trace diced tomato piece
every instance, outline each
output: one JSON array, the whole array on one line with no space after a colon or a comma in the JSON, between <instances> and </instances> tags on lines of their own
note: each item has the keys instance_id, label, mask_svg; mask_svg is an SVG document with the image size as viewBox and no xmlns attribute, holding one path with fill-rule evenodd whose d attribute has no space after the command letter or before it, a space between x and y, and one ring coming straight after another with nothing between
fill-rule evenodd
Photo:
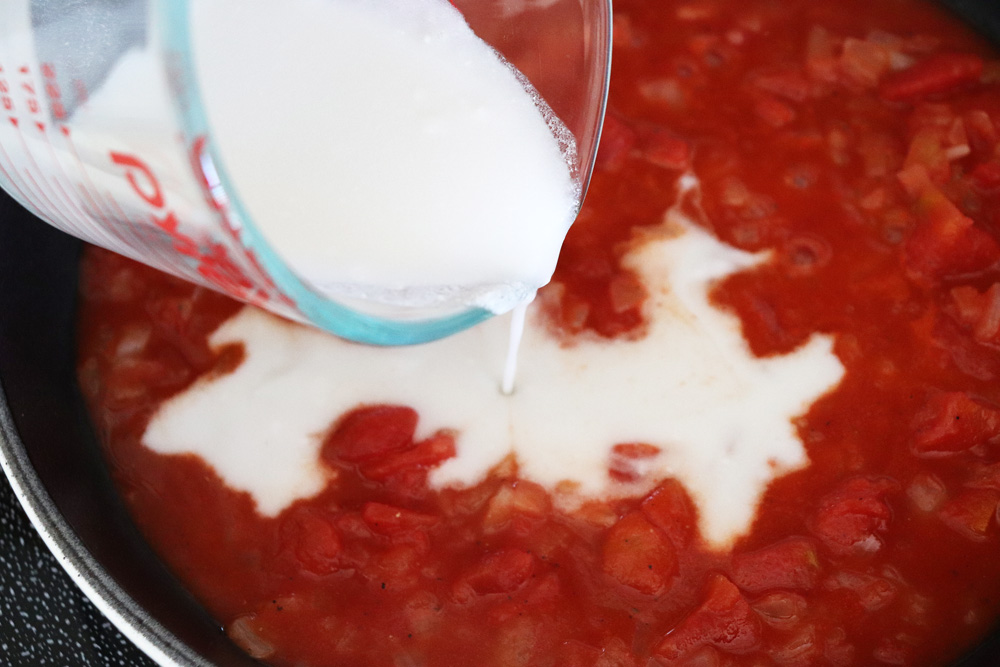
<instances>
[{"instance_id":1,"label":"diced tomato piece","mask_svg":"<svg viewBox=\"0 0 1000 667\"><path fill-rule=\"evenodd\" d=\"M970 489L957 496L942 507L938 515L944 523L968 539L978 542L986 540L995 517L1000 499L1000 492L992 489Z\"/></svg>"},{"instance_id":2,"label":"diced tomato piece","mask_svg":"<svg viewBox=\"0 0 1000 667\"><path fill-rule=\"evenodd\" d=\"M673 543L679 546L687 544L693 534L696 522L695 510L690 499L681 483L673 479L668 479L661 483L659 487L643 500L640 508L644 516L654 525L670 538Z\"/></svg>"},{"instance_id":3,"label":"diced tomato piece","mask_svg":"<svg viewBox=\"0 0 1000 667\"><path fill-rule=\"evenodd\" d=\"M745 654L753 651L759 646L761 638L761 622L734 584L722 575L713 575L709 581L705 596L705 601L662 640L655 650L657 654L669 660L677 660L706 645L710 645L733 654Z\"/></svg>"},{"instance_id":4,"label":"diced tomato piece","mask_svg":"<svg viewBox=\"0 0 1000 667\"><path fill-rule=\"evenodd\" d=\"M230 623L225 628L226 633L231 640L251 657L260 660L266 659L272 656L277 650L274 644L263 636L267 625L259 619L257 614L251 613L242 615Z\"/></svg>"},{"instance_id":5,"label":"diced tomato piece","mask_svg":"<svg viewBox=\"0 0 1000 667\"><path fill-rule=\"evenodd\" d=\"M785 667L809 667L824 663L820 660L823 650L820 633L817 627L811 624L805 624L773 646L770 651L770 655L775 664Z\"/></svg>"},{"instance_id":6,"label":"diced tomato piece","mask_svg":"<svg viewBox=\"0 0 1000 667\"><path fill-rule=\"evenodd\" d=\"M971 329L973 336L978 342L996 345L1000 344L1000 283L994 283L985 293L981 294L973 286L960 286L951 290L950 295L956 308L957 321L967 329Z\"/></svg>"},{"instance_id":7,"label":"diced tomato piece","mask_svg":"<svg viewBox=\"0 0 1000 667\"><path fill-rule=\"evenodd\" d=\"M898 485L888 478L862 476L847 479L820 500L817 510L809 522L810 529L830 551L838 555L875 553L882 545L881 534L887 530L892 513L884 498L890 491L894 491Z\"/></svg>"},{"instance_id":8,"label":"diced tomato piece","mask_svg":"<svg viewBox=\"0 0 1000 667\"><path fill-rule=\"evenodd\" d=\"M933 95L942 95L962 90L979 81L984 65L982 58L972 54L950 53L940 53L929 57L903 70L885 76L879 86L879 94L883 100L898 102L911 102L921 98Z\"/></svg>"},{"instance_id":9,"label":"diced tomato piece","mask_svg":"<svg viewBox=\"0 0 1000 667\"><path fill-rule=\"evenodd\" d=\"M638 134L614 113L609 112L605 115L598 153L596 159L595 168L605 170L615 170L622 167L629 154L638 141Z\"/></svg>"},{"instance_id":10,"label":"diced tomato piece","mask_svg":"<svg viewBox=\"0 0 1000 667\"><path fill-rule=\"evenodd\" d=\"M947 489L943 482L936 476L928 473L917 473L907 486L906 491L907 496L918 509L925 512L931 512L937 510L946 500L948 496Z\"/></svg>"},{"instance_id":11,"label":"diced tomato piece","mask_svg":"<svg viewBox=\"0 0 1000 667\"><path fill-rule=\"evenodd\" d=\"M886 207L891 201L890 195L885 187L876 187L863 197L859 202L860 207L867 211L878 211Z\"/></svg>"},{"instance_id":12,"label":"diced tomato piece","mask_svg":"<svg viewBox=\"0 0 1000 667\"><path fill-rule=\"evenodd\" d=\"M604 572L622 584L648 595L659 595L667 589L676 574L677 560L674 548L666 537L640 513L630 513L620 520L608 531L602 550L602 565Z\"/></svg>"},{"instance_id":13,"label":"diced tomato piece","mask_svg":"<svg viewBox=\"0 0 1000 667\"><path fill-rule=\"evenodd\" d=\"M471 602L477 597L492 594L513 592L525 584L531 577L534 571L535 559L530 553L517 549L506 549L486 555L466 570L457 578L453 587L453 596L459 603Z\"/></svg>"},{"instance_id":14,"label":"diced tomato piece","mask_svg":"<svg viewBox=\"0 0 1000 667\"><path fill-rule=\"evenodd\" d=\"M948 318L937 317L935 322L930 317L924 321L934 328L926 332L932 338L935 345L939 348L936 354L940 355L940 359L953 363L959 371L973 378L988 381L1000 381L1000 357L992 347L984 345L972 338L969 334Z\"/></svg>"},{"instance_id":15,"label":"diced tomato piece","mask_svg":"<svg viewBox=\"0 0 1000 667\"><path fill-rule=\"evenodd\" d=\"M964 484L968 488L989 489L1000 491L1000 462L988 464L973 464L969 469L969 475Z\"/></svg>"},{"instance_id":16,"label":"diced tomato piece","mask_svg":"<svg viewBox=\"0 0 1000 667\"><path fill-rule=\"evenodd\" d=\"M952 303L955 307L955 319L966 327L971 328L981 317L984 305L982 295L975 287L965 285L953 288L950 292Z\"/></svg>"},{"instance_id":17,"label":"diced tomato piece","mask_svg":"<svg viewBox=\"0 0 1000 667\"><path fill-rule=\"evenodd\" d=\"M551 505L550 497L543 487L525 480L518 480L512 483L504 484L489 501L483 521L483 528L488 533L494 533L509 527L519 521L525 522L527 526L547 513Z\"/></svg>"},{"instance_id":18,"label":"diced tomato piece","mask_svg":"<svg viewBox=\"0 0 1000 667\"><path fill-rule=\"evenodd\" d=\"M361 518L360 513L351 512L342 514L336 518L335 524L340 534L347 539L356 538L366 540L372 537L373 533L367 523Z\"/></svg>"},{"instance_id":19,"label":"diced tomato piece","mask_svg":"<svg viewBox=\"0 0 1000 667\"><path fill-rule=\"evenodd\" d=\"M361 516L366 523L374 532L385 535L394 535L405 532L425 530L437 524L440 520L436 516L416 512L393 506L375 502L369 502L362 507Z\"/></svg>"},{"instance_id":20,"label":"diced tomato piece","mask_svg":"<svg viewBox=\"0 0 1000 667\"><path fill-rule=\"evenodd\" d=\"M945 150L941 133L938 128L926 127L919 130L911 140L906 158L904 162L904 170L916 164L920 164L924 166L931 181L940 184L947 183L951 178L951 165Z\"/></svg>"},{"instance_id":21,"label":"diced tomato piece","mask_svg":"<svg viewBox=\"0 0 1000 667\"><path fill-rule=\"evenodd\" d=\"M574 512L573 516L595 527L609 529L618 521L620 517L613 507L604 502L593 500L583 502Z\"/></svg>"},{"instance_id":22,"label":"diced tomato piece","mask_svg":"<svg viewBox=\"0 0 1000 667\"><path fill-rule=\"evenodd\" d=\"M964 119L959 117L954 119L944 139L946 144L953 153L952 159L965 156L958 154L957 150L963 146L971 152L971 149L968 145L969 141Z\"/></svg>"},{"instance_id":23,"label":"diced tomato piece","mask_svg":"<svg viewBox=\"0 0 1000 667\"><path fill-rule=\"evenodd\" d=\"M891 59L890 54L884 46L871 41L848 38L844 43L840 64L841 71L848 80L865 88L873 88L879 85L879 81L889 70L891 66Z\"/></svg>"},{"instance_id":24,"label":"diced tomato piece","mask_svg":"<svg viewBox=\"0 0 1000 667\"><path fill-rule=\"evenodd\" d=\"M409 632L418 633L432 632L436 629L440 628L443 614L441 602L437 595L428 590L416 590L401 607L403 616L402 620Z\"/></svg>"},{"instance_id":25,"label":"diced tomato piece","mask_svg":"<svg viewBox=\"0 0 1000 667\"><path fill-rule=\"evenodd\" d=\"M456 455L454 436L449 433L439 433L418 443L411 448L390 453L380 459L363 463L361 467L362 474L369 479L377 481L383 481L403 472L411 470L426 470L438 465L444 461Z\"/></svg>"},{"instance_id":26,"label":"diced tomato piece","mask_svg":"<svg viewBox=\"0 0 1000 667\"><path fill-rule=\"evenodd\" d=\"M982 110L972 110L963 115L963 119L966 129L969 145L975 155L986 157L993 156L998 139L997 129L990 115Z\"/></svg>"},{"instance_id":27,"label":"diced tomato piece","mask_svg":"<svg viewBox=\"0 0 1000 667\"><path fill-rule=\"evenodd\" d=\"M975 226L972 220L966 216L936 187L927 178L915 198L913 209L918 219L918 225L904 246L903 263L910 279L924 286L932 286L945 278L966 275L987 269L1000 261L1000 246L992 236ZM907 189L916 185L914 181L924 180L920 168L904 170L899 176Z\"/></svg>"},{"instance_id":28,"label":"diced tomato piece","mask_svg":"<svg viewBox=\"0 0 1000 667\"><path fill-rule=\"evenodd\" d=\"M419 584L421 577L421 568L429 549L428 542L412 541L405 541L393 544L382 552L369 556L361 565L359 572L375 587L382 590L391 589L396 590L411 589Z\"/></svg>"},{"instance_id":29,"label":"diced tomato piece","mask_svg":"<svg viewBox=\"0 0 1000 667\"><path fill-rule=\"evenodd\" d=\"M483 484L460 488L456 487L444 489L438 496L438 503L442 516L451 518L469 516L477 513L486 507L496 490L496 484Z\"/></svg>"},{"instance_id":30,"label":"diced tomato piece","mask_svg":"<svg viewBox=\"0 0 1000 667\"><path fill-rule=\"evenodd\" d=\"M827 29L818 25L811 27L807 40L806 57L806 72L812 79L826 83L835 83L838 75L839 63L836 55L836 51L839 45L839 41L831 35Z\"/></svg>"},{"instance_id":31,"label":"diced tomato piece","mask_svg":"<svg viewBox=\"0 0 1000 667\"><path fill-rule=\"evenodd\" d=\"M935 241L942 245L948 246L960 243L973 227L973 221L962 213L955 204L951 201L936 187L931 185L923 188L916 197L913 208L915 213L922 222L926 223L922 228L934 231ZM928 170L926 176L931 177Z\"/></svg>"},{"instance_id":32,"label":"diced tomato piece","mask_svg":"<svg viewBox=\"0 0 1000 667\"><path fill-rule=\"evenodd\" d=\"M799 590L810 590L815 586L821 568L815 544L808 538L794 537L752 552L733 555L730 570L732 581L742 590L754 593L776 588Z\"/></svg>"},{"instance_id":33,"label":"diced tomato piece","mask_svg":"<svg viewBox=\"0 0 1000 667\"><path fill-rule=\"evenodd\" d=\"M621 482L634 482L644 477L644 467L659 455L661 450L655 446L643 443L623 443L612 447L609 464L609 475L613 480Z\"/></svg>"},{"instance_id":34,"label":"diced tomato piece","mask_svg":"<svg viewBox=\"0 0 1000 667\"><path fill-rule=\"evenodd\" d=\"M861 572L844 570L835 573L824 582L824 587L828 590L844 589L853 592L858 598L858 602L865 611L872 612L885 608L895 600L898 594L897 585L888 579Z\"/></svg>"},{"instance_id":35,"label":"diced tomato piece","mask_svg":"<svg viewBox=\"0 0 1000 667\"><path fill-rule=\"evenodd\" d=\"M526 593L524 598L527 604L538 605L555 602L559 600L562 586L560 576L555 573L551 573L542 577L533 584Z\"/></svg>"},{"instance_id":36,"label":"diced tomato piece","mask_svg":"<svg viewBox=\"0 0 1000 667\"><path fill-rule=\"evenodd\" d=\"M905 192L911 198L915 200L922 194L925 189L933 186L930 179L930 175L926 167L922 164L917 163L899 171L897 174L897 179Z\"/></svg>"},{"instance_id":37,"label":"diced tomato piece","mask_svg":"<svg viewBox=\"0 0 1000 667\"><path fill-rule=\"evenodd\" d=\"M644 159L651 163L668 169L683 170L690 168L690 148L688 143L669 130L662 128L653 128L642 133L639 148Z\"/></svg>"},{"instance_id":38,"label":"diced tomato piece","mask_svg":"<svg viewBox=\"0 0 1000 667\"><path fill-rule=\"evenodd\" d=\"M917 416L917 425L910 449L919 456L932 457L949 456L989 442L996 442L1000 436L1000 410L979 403L963 392L949 392L932 395Z\"/></svg>"},{"instance_id":39,"label":"diced tomato piece","mask_svg":"<svg viewBox=\"0 0 1000 667\"><path fill-rule=\"evenodd\" d=\"M334 523L335 517L319 511L310 509L297 509L290 512L282 521L279 531L279 538L284 550L292 555L302 569L317 575L329 574L338 570L338 559L341 549L340 537Z\"/></svg>"},{"instance_id":40,"label":"diced tomato piece","mask_svg":"<svg viewBox=\"0 0 1000 667\"><path fill-rule=\"evenodd\" d=\"M338 422L323 444L323 457L329 460L337 459L349 462L359 462L373 460L407 448L412 442L418 419L416 411L409 407L388 405L378 405L358 408L344 415Z\"/></svg>"},{"instance_id":41,"label":"diced tomato piece","mask_svg":"<svg viewBox=\"0 0 1000 667\"><path fill-rule=\"evenodd\" d=\"M785 591L776 591L756 599L750 604L753 609L767 625L782 630L788 630L799 624L807 610L808 606L806 598L798 594Z\"/></svg>"}]
</instances>

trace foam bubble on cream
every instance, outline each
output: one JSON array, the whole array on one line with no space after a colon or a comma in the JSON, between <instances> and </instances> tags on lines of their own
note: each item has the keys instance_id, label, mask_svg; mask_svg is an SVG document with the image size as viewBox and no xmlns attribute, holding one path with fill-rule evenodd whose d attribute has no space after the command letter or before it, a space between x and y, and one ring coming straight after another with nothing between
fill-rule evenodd
<instances>
[{"instance_id":1,"label":"foam bubble on cream","mask_svg":"<svg viewBox=\"0 0 1000 667\"><path fill-rule=\"evenodd\" d=\"M774 477L808 463L792 421L839 381L843 372L828 336L816 335L796 351L782 356L755 359L742 336L737 318L710 305L707 294L716 280L757 263L763 258L728 247L704 231L675 218L670 224L677 233L644 240L625 259L648 287L648 335L637 341L582 338L567 346L546 333L542 325L529 322L522 345L516 391L506 396L499 389L508 332L503 317L439 342L408 348L374 348L351 344L246 307L212 334L211 345L245 344L246 360L232 374L203 380L159 408L145 435L145 444L161 453L192 452L204 458L233 487L251 492L261 513L274 515L295 500L317 493L327 481L318 454L322 436L339 415L361 404L387 403L413 406L420 414L418 438L444 428L457 430L457 455L434 471L430 481L436 486L473 484L510 453L516 454L522 475L552 488L567 479L577 483L578 498L629 492L609 479L607 468L612 445L639 441L661 447L662 453L644 465L653 478L676 477L687 487L699 509L701 532L711 544L722 546L748 529L761 494Z\"/></svg>"}]
</instances>

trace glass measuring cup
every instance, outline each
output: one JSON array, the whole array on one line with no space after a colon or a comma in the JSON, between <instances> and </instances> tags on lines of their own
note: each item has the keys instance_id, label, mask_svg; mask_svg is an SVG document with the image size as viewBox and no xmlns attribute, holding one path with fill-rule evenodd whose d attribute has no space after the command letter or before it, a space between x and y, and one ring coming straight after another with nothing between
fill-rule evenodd
<instances>
[{"instance_id":1,"label":"glass measuring cup","mask_svg":"<svg viewBox=\"0 0 1000 667\"><path fill-rule=\"evenodd\" d=\"M470 326L494 314L483 308L451 303L413 306L325 293L298 275L272 246L246 208L209 125L192 56L189 14L193 2L157 0L12 0L0 8L0 185L38 217L80 238L298 321L308 322L346 338L372 344L411 344L437 339ZM577 140L570 170L583 195L596 153L608 82L610 43L610 7L607 0L455 0L473 30L525 76ZM115 98L108 101L109 81L135 81L133 94L119 84Z\"/></svg>"}]
</instances>

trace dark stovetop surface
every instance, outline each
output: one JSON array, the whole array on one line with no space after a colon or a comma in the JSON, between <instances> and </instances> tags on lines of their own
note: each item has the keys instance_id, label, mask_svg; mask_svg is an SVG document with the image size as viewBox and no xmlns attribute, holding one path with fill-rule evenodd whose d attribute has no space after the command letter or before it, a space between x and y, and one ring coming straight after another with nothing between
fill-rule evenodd
<instances>
[{"instance_id":1,"label":"dark stovetop surface","mask_svg":"<svg viewBox=\"0 0 1000 667\"><path fill-rule=\"evenodd\" d=\"M37 667L49 665L56 667L146 667L154 664L112 625L75 585L50 552L34 529L15 497L6 478L0 473L0 665L7 667Z\"/></svg>"}]
</instances>

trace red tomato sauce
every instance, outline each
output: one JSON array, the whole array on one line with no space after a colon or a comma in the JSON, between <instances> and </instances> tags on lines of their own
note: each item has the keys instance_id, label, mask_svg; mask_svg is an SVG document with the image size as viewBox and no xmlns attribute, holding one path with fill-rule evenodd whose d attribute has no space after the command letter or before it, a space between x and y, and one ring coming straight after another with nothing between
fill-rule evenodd
<instances>
[{"instance_id":1,"label":"red tomato sauce","mask_svg":"<svg viewBox=\"0 0 1000 667\"><path fill-rule=\"evenodd\" d=\"M695 509L680 483L666 479L647 497L588 505L571 514L554 510L546 490L519 478L512 462L472 489L432 491L426 473L455 451L449 434L414 442L415 413L405 406L371 406L332 418L321 459L337 477L322 493L267 519L256 513L249 495L231 490L196 456L157 456L139 443L156 405L206 373L223 373L241 362L240 348L210 353L205 337L241 306L105 252L92 250L83 266L79 375L120 492L154 548L244 650L275 665L511 666L936 665L951 661L989 632L1000 613L999 503L1000 493L1000 63L987 45L935 6L914 0L615 0L614 76L599 164L583 211L567 240L545 307L557 335L641 336L644 288L618 263L635 228L657 225L674 201L677 176L691 170L701 179L700 197L686 204L688 214L736 248L773 251L774 260L723 281L712 298L738 315L755 355L787 353L816 332L832 334L846 373L840 386L796 422L812 464L771 484L751 531L725 553L708 551L698 533ZM644 455L637 444L616 449L618 459Z\"/></svg>"}]
</instances>

